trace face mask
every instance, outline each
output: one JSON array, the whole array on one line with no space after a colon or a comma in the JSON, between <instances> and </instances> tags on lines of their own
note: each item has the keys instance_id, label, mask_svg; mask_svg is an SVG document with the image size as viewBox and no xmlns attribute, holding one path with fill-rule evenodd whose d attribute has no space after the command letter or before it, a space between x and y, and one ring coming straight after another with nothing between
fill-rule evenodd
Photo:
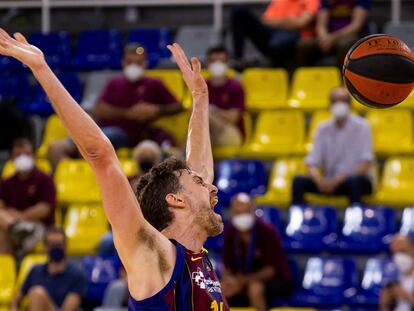
<instances>
[{"instance_id":1,"label":"face mask","mask_svg":"<svg viewBox=\"0 0 414 311\"><path fill-rule=\"evenodd\" d=\"M334 103L333 103L330 110L331 110L331 112L335 118L336 119L342 119L346 117L349 113L350 108L347 102L338 101Z\"/></svg>"},{"instance_id":2,"label":"face mask","mask_svg":"<svg viewBox=\"0 0 414 311\"><path fill-rule=\"evenodd\" d=\"M143 77L145 71L143 67L144 66L142 66L135 64L130 64L125 67L123 71L124 71L124 74L129 81L131 82L135 82L139 80L139 79Z\"/></svg>"},{"instance_id":3,"label":"face mask","mask_svg":"<svg viewBox=\"0 0 414 311\"><path fill-rule=\"evenodd\" d=\"M234 216L232 219L232 223L236 229L237 229L241 231L246 231L250 230L253 226L255 221L255 217L252 214L248 213L244 213Z\"/></svg>"},{"instance_id":4,"label":"face mask","mask_svg":"<svg viewBox=\"0 0 414 311\"><path fill-rule=\"evenodd\" d=\"M398 252L393 256L393 260L397 267L400 272L404 273L411 269L413 265L413 258L410 256L402 252Z\"/></svg>"},{"instance_id":5,"label":"face mask","mask_svg":"<svg viewBox=\"0 0 414 311\"><path fill-rule=\"evenodd\" d=\"M226 73L228 69L228 65L220 61L217 61L212 63L209 66L209 70L213 78L214 77L223 77Z\"/></svg>"},{"instance_id":6,"label":"face mask","mask_svg":"<svg viewBox=\"0 0 414 311\"><path fill-rule=\"evenodd\" d=\"M141 159L143 160L139 161L139 165L142 172L145 173L149 172L151 168L155 165L155 161L154 161L151 159Z\"/></svg>"},{"instance_id":7,"label":"face mask","mask_svg":"<svg viewBox=\"0 0 414 311\"><path fill-rule=\"evenodd\" d=\"M48 251L48 256L50 261L53 262L61 262L66 256L64 248L61 246L53 246L55 247L51 247Z\"/></svg>"},{"instance_id":8,"label":"face mask","mask_svg":"<svg viewBox=\"0 0 414 311\"><path fill-rule=\"evenodd\" d=\"M23 154L15 158L13 162L16 170L19 173L24 173L29 172L33 169L35 164L33 158L30 156Z\"/></svg>"}]
</instances>

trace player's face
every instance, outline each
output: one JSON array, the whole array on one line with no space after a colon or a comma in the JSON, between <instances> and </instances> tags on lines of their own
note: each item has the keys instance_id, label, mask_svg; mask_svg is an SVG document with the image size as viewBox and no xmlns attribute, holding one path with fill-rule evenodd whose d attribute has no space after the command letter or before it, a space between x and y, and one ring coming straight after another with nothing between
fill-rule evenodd
<instances>
[{"instance_id":1,"label":"player's face","mask_svg":"<svg viewBox=\"0 0 414 311\"><path fill-rule=\"evenodd\" d=\"M192 209L192 213L194 213L196 224L200 225L202 229L204 229L209 236L213 236L222 232L223 226L221 216L214 212L214 206L218 203L217 194L217 189L214 185L206 183L204 181L199 175L191 171L183 171L180 177L180 183L183 189L182 191L186 199L188 206Z\"/></svg>"}]
</instances>

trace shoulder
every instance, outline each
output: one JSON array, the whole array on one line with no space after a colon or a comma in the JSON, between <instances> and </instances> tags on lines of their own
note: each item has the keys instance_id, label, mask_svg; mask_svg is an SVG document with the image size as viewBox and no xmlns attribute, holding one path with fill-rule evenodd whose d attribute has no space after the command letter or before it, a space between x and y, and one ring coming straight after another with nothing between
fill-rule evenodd
<instances>
[{"instance_id":1,"label":"shoulder","mask_svg":"<svg viewBox=\"0 0 414 311\"><path fill-rule=\"evenodd\" d=\"M70 276L72 278L84 277L85 275L78 265L74 262L69 260L65 269L66 274Z\"/></svg>"},{"instance_id":2,"label":"shoulder","mask_svg":"<svg viewBox=\"0 0 414 311\"><path fill-rule=\"evenodd\" d=\"M33 276L37 276L46 274L47 270L47 264L45 263L43 264L38 264L34 265L30 271L30 273L29 275L33 277Z\"/></svg>"},{"instance_id":3,"label":"shoulder","mask_svg":"<svg viewBox=\"0 0 414 311\"><path fill-rule=\"evenodd\" d=\"M126 83L128 83L128 81L124 75L120 74L115 76L111 78L110 78L107 84L108 85L122 85Z\"/></svg>"},{"instance_id":4,"label":"shoulder","mask_svg":"<svg viewBox=\"0 0 414 311\"><path fill-rule=\"evenodd\" d=\"M370 125L366 119L358 115L352 115L351 114L350 119L352 122L353 126L357 127L361 129L370 129Z\"/></svg>"},{"instance_id":5,"label":"shoulder","mask_svg":"<svg viewBox=\"0 0 414 311\"><path fill-rule=\"evenodd\" d=\"M334 121L331 117L331 119L323 121L318 125L317 130L317 131L319 134L329 132L335 125L334 126Z\"/></svg>"},{"instance_id":6,"label":"shoulder","mask_svg":"<svg viewBox=\"0 0 414 311\"><path fill-rule=\"evenodd\" d=\"M272 235L276 234L277 232L273 225L268 223L261 220L257 220L257 224L256 224L258 232L260 232L268 236L269 234Z\"/></svg>"},{"instance_id":7,"label":"shoulder","mask_svg":"<svg viewBox=\"0 0 414 311\"><path fill-rule=\"evenodd\" d=\"M146 75L145 75L140 82L143 84L150 85L156 87L165 86L164 82L161 80L157 78Z\"/></svg>"}]
</instances>

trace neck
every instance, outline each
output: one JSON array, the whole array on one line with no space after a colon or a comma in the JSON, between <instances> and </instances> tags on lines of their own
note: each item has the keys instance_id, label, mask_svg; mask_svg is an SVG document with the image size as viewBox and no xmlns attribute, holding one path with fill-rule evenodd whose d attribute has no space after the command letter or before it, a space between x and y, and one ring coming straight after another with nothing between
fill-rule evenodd
<instances>
[{"instance_id":1,"label":"neck","mask_svg":"<svg viewBox=\"0 0 414 311\"><path fill-rule=\"evenodd\" d=\"M339 128L343 128L345 126L347 119L347 117L339 119L336 120L336 126Z\"/></svg>"},{"instance_id":2,"label":"neck","mask_svg":"<svg viewBox=\"0 0 414 311\"><path fill-rule=\"evenodd\" d=\"M48 264L48 272L51 274L56 274L64 270L66 266L67 262L66 260L63 260L59 262L51 262L51 260Z\"/></svg>"},{"instance_id":3,"label":"neck","mask_svg":"<svg viewBox=\"0 0 414 311\"><path fill-rule=\"evenodd\" d=\"M225 75L221 77L211 77L210 79L211 85L218 87L218 86L222 86L226 83L228 79L226 75Z\"/></svg>"},{"instance_id":4,"label":"neck","mask_svg":"<svg viewBox=\"0 0 414 311\"><path fill-rule=\"evenodd\" d=\"M181 244L186 248L194 252L199 252L202 248L207 238L207 234L201 230L199 226L195 226L192 221L180 221L176 218L171 225L166 228L161 233L168 238L175 240Z\"/></svg>"},{"instance_id":5,"label":"neck","mask_svg":"<svg viewBox=\"0 0 414 311\"><path fill-rule=\"evenodd\" d=\"M17 173L17 175L20 180L24 180L29 178L32 174L34 170L33 168L32 170L31 170L27 172L21 172Z\"/></svg>"}]
</instances>

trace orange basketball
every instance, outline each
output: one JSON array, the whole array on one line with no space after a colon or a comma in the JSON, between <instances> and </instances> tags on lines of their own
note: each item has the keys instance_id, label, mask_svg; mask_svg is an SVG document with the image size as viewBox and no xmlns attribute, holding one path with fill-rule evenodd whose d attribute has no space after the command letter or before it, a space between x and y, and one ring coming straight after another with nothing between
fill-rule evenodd
<instances>
[{"instance_id":1,"label":"orange basketball","mask_svg":"<svg viewBox=\"0 0 414 311\"><path fill-rule=\"evenodd\" d=\"M414 86L414 56L410 49L404 42L397 38L392 36L381 34L367 36L355 43L348 53L345 59L343 69L343 76L345 84L349 91L355 99L364 105L376 108L386 108L391 107L403 101L410 93Z\"/></svg>"}]
</instances>

